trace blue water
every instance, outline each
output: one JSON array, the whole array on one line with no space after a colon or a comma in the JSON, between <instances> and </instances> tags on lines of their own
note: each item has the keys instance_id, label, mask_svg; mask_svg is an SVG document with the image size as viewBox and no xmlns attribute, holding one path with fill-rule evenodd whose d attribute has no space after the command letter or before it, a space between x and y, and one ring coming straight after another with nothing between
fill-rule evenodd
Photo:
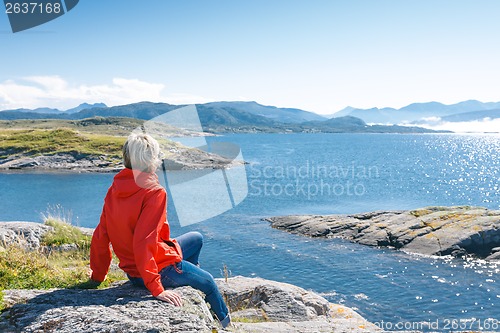
<instances>
[{"instance_id":1,"label":"blue water","mask_svg":"<svg viewBox=\"0 0 500 333\"><path fill-rule=\"evenodd\" d=\"M441 331L451 327L452 320L469 319L467 329L482 329L478 325L489 319L500 320L500 266L478 260L466 262L447 258L424 258L386 249L369 248L337 239L311 239L272 229L262 218L279 215L349 213L393 209L412 209L432 205L477 205L500 210L500 135L454 135L326 134L254 134L248 135L231 135L209 138L214 141L228 141L239 145L247 162L248 196L238 207L210 220L184 228L172 223L173 235L197 229L206 235L202 265L215 276L220 276L223 264L227 265L233 275L257 276L287 282L317 291L330 300L353 307L372 322L398 323L439 322ZM113 174L12 174L0 174L2 186L0 220L24 220L39 221L49 205L59 205L72 212L74 223L92 228L97 224L105 193L112 180Z\"/></svg>"}]
</instances>

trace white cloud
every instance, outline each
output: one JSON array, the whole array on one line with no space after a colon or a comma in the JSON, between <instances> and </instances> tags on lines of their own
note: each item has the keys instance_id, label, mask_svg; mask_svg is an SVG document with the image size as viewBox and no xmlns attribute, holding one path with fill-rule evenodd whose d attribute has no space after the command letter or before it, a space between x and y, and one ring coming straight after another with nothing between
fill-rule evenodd
<instances>
[{"instance_id":1,"label":"white cloud","mask_svg":"<svg viewBox=\"0 0 500 333\"><path fill-rule=\"evenodd\" d=\"M441 118L436 116L433 116L429 117L425 117L421 119L421 120L425 122L429 122L434 123L432 122L437 122L441 121Z\"/></svg>"},{"instance_id":2,"label":"white cloud","mask_svg":"<svg viewBox=\"0 0 500 333\"><path fill-rule=\"evenodd\" d=\"M137 79L113 78L111 83L99 85L71 84L59 76L31 76L16 80L7 80L0 83L0 110L23 108L53 107L63 110L71 108L83 103L96 103L101 102L111 106L120 105L144 101L157 102L167 102L173 104L181 104L202 103L210 101L208 98L182 93L175 93L165 94L165 85L160 83L153 83L142 81Z\"/></svg>"},{"instance_id":3,"label":"white cloud","mask_svg":"<svg viewBox=\"0 0 500 333\"><path fill-rule=\"evenodd\" d=\"M495 119L483 118L485 119L466 122L442 122L432 123L418 124L418 126L435 130L447 130L452 131L458 133L475 133L496 132L500 132L500 118Z\"/></svg>"}]
</instances>

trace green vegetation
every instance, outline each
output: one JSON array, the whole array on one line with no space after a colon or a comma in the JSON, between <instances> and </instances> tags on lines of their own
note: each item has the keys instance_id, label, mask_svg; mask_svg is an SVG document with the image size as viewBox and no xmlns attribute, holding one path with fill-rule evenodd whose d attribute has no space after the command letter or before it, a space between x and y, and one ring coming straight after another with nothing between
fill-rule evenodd
<instances>
[{"instance_id":1,"label":"green vegetation","mask_svg":"<svg viewBox=\"0 0 500 333\"><path fill-rule=\"evenodd\" d=\"M140 127L144 122L144 120L130 118L108 117L95 117L79 120L40 119L33 120L27 119L4 121L6 120L0 120L0 129L41 129L50 130L58 128L65 128L87 133L120 136L127 136L136 128Z\"/></svg>"},{"instance_id":2,"label":"green vegetation","mask_svg":"<svg viewBox=\"0 0 500 333\"><path fill-rule=\"evenodd\" d=\"M52 130L58 128L64 128L84 133L127 137L130 133L144 125L145 120L132 118L120 117L103 117L97 116L95 117L78 120L44 119L25 119L4 121L6 120L0 120L0 129L9 129L13 130L28 129L39 129ZM159 136L203 135L203 134L176 128L161 122L155 122L151 120L147 122L147 131L151 134L159 134Z\"/></svg>"},{"instance_id":3,"label":"green vegetation","mask_svg":"<svg viewBox=\"0 0 500 333\"><path fill-rule=\"evenodd\" d=\"M433 213L433 211L429 209L420 209L416 210L413 210L408 213L418 218L419 217L427 215Z\"/></svg>"},{"instance_id":4,"label":"green vegetation","mask_svg":"<svg viewBox=\"0 0 500 333\"><path fill-rule=\"evenodd\" d=\"M266 322L270 321L262 317L263 318L253 317L250 318L246 317L235 317L231 318L233 322L244 323L259 323Z\"/></svg>"},{"instance_id":5,"label":"green vegetation","mask_svg":"<svg viewBox=\"0 0 500 333\"><path fill-rule=\"evenodd\" d=\"M54 228L54 230L45 234L42 239L43 245L50 246L59 246L65 244L74 244L78 247L84 249L90 249L91 236L85 234L79 229L63 221L52 218L50 218L45 221L45 224Z\"/></svg>"},{"instance_id":6,"label":"green vegetation","mask_svg":"<svg viewBox=\"0 0 500 333\"><path fill-rule=\"evenodd\" d=\"M71 129L63 128L50 130L40 129L22 129L18 130L12 129L8 129L0 130L0 154L7 155L19 153L33 156L46 154L51 155L59 153L67 153L81 155L91 155L108 156L114 158L120 158L122 147L125 141L125 137L119 137L107 135L102 135L86 133L80 133ZM8 156L0 156L0 158L4 158Z\"/></svg>"},{"instance_id":7,"label":"green vegetation","mask_svg":"<svg viewBox=\"0 0 500 333\"><path fill-rule=\"evenodd\" d=\"M54 227L54 231L46 235L42 240L43 246L39 249L29 251L22 248L18 245L8 245L0 251L0 290L9 289L33 289L66 288L103 288L109 286L112 282L125 279L125 275L116 265L112 265L105 282L100 285L89 280L90 236L83 233L77 228L64 221L48 218L45 223ZM74 249L63 251L55 247L64 244L77 244ZM117 258L112 258L115 263Z\"/></svg>"},{"instance_id":8,"label":"green vegetation","mask_svg":"<svg viewBox=\"0 0 500 333\"><path fill-rule=\"evenodd\" d=\"M0 312L2 312L5 308L6 307L4 303L4 294L0 289Z\"/></svg>"}]
</instances>

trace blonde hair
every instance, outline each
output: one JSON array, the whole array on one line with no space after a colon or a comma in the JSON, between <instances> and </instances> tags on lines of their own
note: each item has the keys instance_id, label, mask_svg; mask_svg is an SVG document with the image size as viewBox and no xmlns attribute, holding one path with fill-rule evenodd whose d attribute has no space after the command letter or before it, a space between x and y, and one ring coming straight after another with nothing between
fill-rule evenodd
<instances>
[{"instance_id":1,"label":"blonde hair","mask_svg":"<svg viewBox=\"0 0 500 333\"><path fill-rule=\"evenodd\" d=\"M160 156L160 148L158 143L154 138L147 134L137 134L133 133L128 138L123 147L123 158L124 166L127 168L144 172L154 172L161 163Z\"/></svg>"}]
</instances>

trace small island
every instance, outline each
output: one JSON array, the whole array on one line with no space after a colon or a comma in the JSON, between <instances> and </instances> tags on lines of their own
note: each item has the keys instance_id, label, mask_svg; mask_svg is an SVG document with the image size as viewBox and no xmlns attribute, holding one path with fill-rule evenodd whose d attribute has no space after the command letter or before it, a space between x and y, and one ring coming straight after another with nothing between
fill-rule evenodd
<instances>
[{"instance_id":1,"label":"small island","mask_svg":"<svg viewBox=\"0 0 500 333\"><path fill-rule=\"evenodd\" d=\"M38 120L26 120L0 121L0 171L29 170L33 171L102 172L115 172L123 168L122 159L122 147L128 135L134 131L139 131L145 122L139 119L111 117L96 117L80 120L56 120L52 119ZM216 169L225 168L242 162L236 161L199 149L187 147L163 137L179 137L210 136L214 134L198 132L191 132L160 123L148 122L148 133L156 136L160 142L166 167L178 170L211 168Z\"/></svg>"}]
</instances>

